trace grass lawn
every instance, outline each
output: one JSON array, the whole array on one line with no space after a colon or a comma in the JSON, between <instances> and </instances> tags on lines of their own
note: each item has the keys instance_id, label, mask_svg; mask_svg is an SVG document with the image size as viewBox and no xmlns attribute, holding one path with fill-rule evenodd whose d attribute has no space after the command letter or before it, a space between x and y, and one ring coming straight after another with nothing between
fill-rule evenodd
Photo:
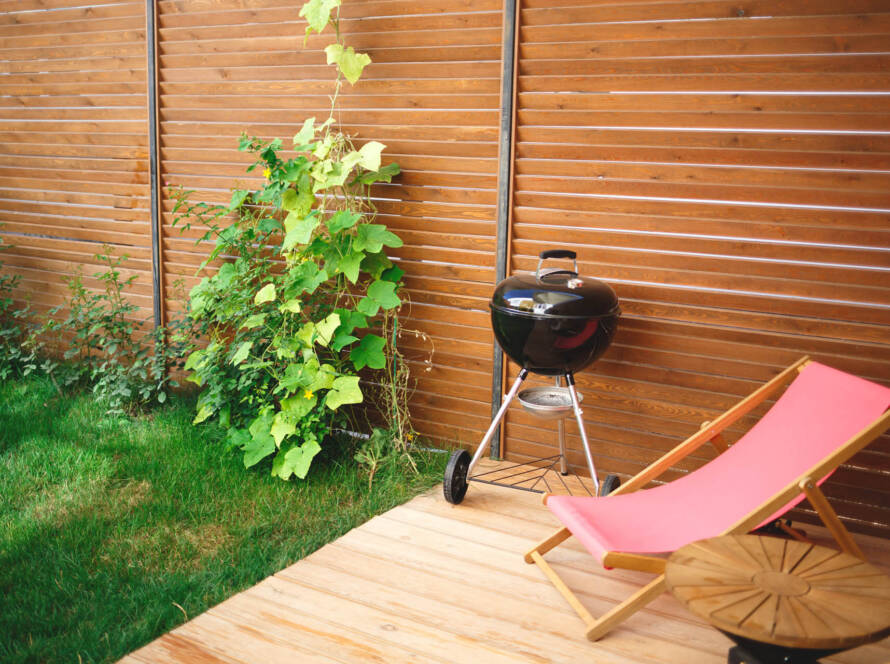
<instances>
[{"instance_id":1,"label":"grass lawn","mask_svg":"<svg viewBox=\"0 0 890 664\"><path fill-rule=\"evenodd\" d=\"M433 453L418 459L421 475L395 468L378 472L372 490L346 450L324 452L316 460L306 481L284 482L271 477L266 469L246 471L238 457L224 451L219 429L191 426L192 404L179 400L148 416L136 419L109 419L87 394L59 397L48 380L31 379L0 384L0 662L112 662L204 610L299 559L374 515L397 505L439 481L447 455Z\"/></svg>"}]
</instances>

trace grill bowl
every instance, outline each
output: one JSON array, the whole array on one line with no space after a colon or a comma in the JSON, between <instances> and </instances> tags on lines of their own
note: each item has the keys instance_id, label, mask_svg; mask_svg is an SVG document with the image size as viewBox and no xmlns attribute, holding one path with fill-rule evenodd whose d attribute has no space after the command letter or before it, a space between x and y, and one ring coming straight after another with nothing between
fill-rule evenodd
<instances>
[{"instance_id":1,"label":"grill bowl","mask_svg":"<svg viewBox=\"0 0 890 664\"><path fill-rule=\"evenodd\" d=\"M522 367L538 374L555 376L579 371L603 355L609 346L617 328L618 314L597 318L556 318L525 316L517 313L491 308L492 325L496 340L507 356Z\"/></svg>"}]
</instances>

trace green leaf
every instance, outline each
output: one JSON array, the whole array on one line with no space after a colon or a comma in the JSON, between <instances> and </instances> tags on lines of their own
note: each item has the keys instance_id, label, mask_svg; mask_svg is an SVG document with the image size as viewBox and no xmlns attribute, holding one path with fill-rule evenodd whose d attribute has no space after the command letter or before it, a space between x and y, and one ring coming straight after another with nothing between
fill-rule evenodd
<instances>
[{"instance_id":1,"label":"green leaf","mask_svg":"<svg viewBox=\"0 0 890 664\"><path fill-rule=\"evenodd\" d=\"M274 284L270 283L264 286L257 292L254 298L254 303L258 305L272 301L276 299L276 292Z\"/></svg>"},{"instance_id":2,"label":"green leaf","mask_svg":"<svg viewBox=\"0 0 890 664\"><path fill-rule=\"evenodd\" d=\"M257 227L259 231L266 234L269 234L283 230L281 225L275 218L267 217L259 221Z\"/></svg>"},{"instance_id":3,"label":"green leaf","mask_svg":"<svg viewBox=\"0 0 890 664\"><path fill-rule=\"evenodd\" d=\"M236 189L232 191L230 203L228 207L229 211L234 211L241 207L246 199L250 192L246 190L240 190Z\"/></svg>"},{"instance_id":4,"label":"green leaf","mask_svg":"<svg viewBox=\"0 0 890 664\"><path fill-rule=\"evenodd\" d=\"M350 358L356 370L360 370L366 366L375 369L380 369L384 367L386 363L386 358L383 351L385 344L385 340L380 336L373 334L367 334L361 341L358 346L354 347L350 353Z\"/></svg>"},{"instance_id":5,"label":"green leaf","mask_svg":"<svg viewBox=\"0 0 890 664\"><path fill-rule=\"evenodd\" d=\"M321 450L321 447L313 436L307 440L300 446L294 448L287 452L285 459L287 466L291 468L293 472L298 478L305 479L313 459Z\"/></svg>"},{"instance_id":6,"label":"green leaf","mask_svg":"<svg viewBox=\"0 0 890 664\"><path fill-rule=\"evenodd\" d=\"M323 346L328 346L333 336L334 332L340 325L340 316L336 313L331 313L322 321L316 324L316 329L317 337L316 342Z\"/></svg>"},{"instance_id":7,"label":"green leaf","mask_svg":"<svg viewBox=\"0 0 890 664\"><path fill-rule=\"evenodd\" d=\"M239 345L231 360L231 364L237 365L245 360L249 355L253 341L245 341Z\"/></svg>"},{"instance_id":8,"label":"green leaf","mask_svg":"<svg viewBox=\"0 0 890 664\"><path fill-rule=\"evenodd\" d=\"M378 303L377 303L369 297L363 297L356 306L357 311L370 317L375 316L378 312L380 307Z\"/></svg>"},{"instance_id":9,"label":"green leaf","mask_svg":"<svg viewBox=\"0 0 890 664\"><path fill-rule=\"evenodd\" d=\"M298 192L296 189L288 188L282 196L282 208L285 210L294 214L294 219L299 219L307 216L310 211L315 200L314 196L309 189ZM285 221L285 229L290 230L292 226L288 227L287 218Z\"/></svg>"},{"instance_id":10,"label":"green leaf","mask_svg":"<svg viewBox=\"0 0 890 664\"><path fill-rule=\"evenodd\" d=\"M189 355L183 368L187 371L193 371L199 368L204 358L205 350L196 350Z\"/></svg>"},{"instance_id":11,"label":"green leaf","mask_svg":"<svg viewBox=\"0 0 890 664\"><path fill-rule=\"evenodd\" d=\"M274 452L276 448L274 440L271 435L267 434L260 438L251 438L242 448L244 452L243 461L245 468L249 468L257 463L270 454Z\"/></svg>"},{"instance_id":12,"label":"green leaf","mask_svg":"<svg viewBox=\"0 0 890 664\"><path fill-rule=\"evenodd\" d=\"M357 151L352 151L340 159L340 162L343 168L346 173L350 172L362 159L362 155Z\"/></svg>"},{"instance_id":13,"label":"green leaf","mask_svg":"<svg viewBox=\"0 0 890 664\"><path fill-rule=\"evenodd\" d=\"M287 231L281 250L286 251L298 245L304 245L310 242L312 234L319 224L317 216L313 214L303 217L295 211L289 213L285 220L285 228Z\"/></svg>"},{"instance_id":14,"label":"green leaf","mask_svg":"<svg viewBox=\"0 0 890 664\"><path fill-rule=\"evenodd\" d=\"M292 474L292 468L286 463L286 455L289 450L287 447L284 449L279 449L274 458L272 463L271 474L285 481L289 479Z\"/></svg>"},{"instance_id":15,"label":"green leaf","mask_svg":"<svg viewBox=\"0 0 890 664\"><path fill-rule=\"evenodd\" d=\"M340 162L334 162L330 160L325 160L319 163L319 167L312 170L312 176L316 181L313 186L313 191L316 192L332 187L342 186L345 182L349 172Z\"/></svg>"},{"instance_id":16,"label":"green leaf","mask_svg":"<svg viewBox=\"0 0 890 664\"><path fill-rule=\"evenodd\" d=\"M303 418L316 406L318 399L311 389L306 388L301 390L292 396L281 400L281 405L282 411L289 420L295 422Z\"/></svg>"},{"instance_id":17,"label":"green leaf","mask_svg":"<svg viewBox=\"0 0 890 664\"><path fill-rule=\"evenodd\" d=\"M288 283L285 292L285 298L289 300L301 296L304 292L311 295L317 288L329 278L328 273L323 269L319 268L315 262L311 261L306 261L291 269L288 273Z\"/></svg>"},{"instance_id":18,"label":"green leaf","mask_svg":"<svg viewBox=\"0 0 890 664\"><path fill-rule=\"evenodd\" d=\"M247 429L241 428L228 428L226 435L227 448L228 450L241 449L250 442L251 436Z\"/></svg>"},{"instance_id":19,"label":"green leaf","mask_svg":"<svg viewBox=\"0 0 890 664\"><path fill-rule=\"evenodd\" d=\"M305 363L293 363L287 366L283 376L280 381L280 385L290 393L296 392L299 388L309 386L314 379L319 369L319 363L317 359L313 357Z\"/></svg>"},{"instance_id":20,"label":"green leaf","mask_svg":"<svg viewBox=\"0 0 890 664\"><path fill-rule=\"evenodd\" d=\"M293 159L286 162L284 169L284 177L287 182L295 182L301 178L301 176L305 174L308 168L309 162L304 156L300 156L296 159Z\"/></svg>"},{"instance_id":21,"label":"green leaf","mask_svg":"<svg viewBox=\"0 0 890 664\"><path fill-rule=\"evenodd\" d=\"M362 262L361 269L368 273L375 279L379 279L385 270L393 266L392 262L383 251L374 253L368 254Z\"/></svg>"},{"instance_id":22,"label":"green leaf","mask_svg":"<svg viewBox=\"0 0 890 664\"><path fill-rule=\"evenodd\" d=\"M373 300L384 309L391 309L397 307L402 303L395 291L397 285L389 281L377 280L370 285L367 292L367 296Z\"/></svg>"},{"instance_id":23,"label":"green leaf","mask_svg":"<svg viewBox=\"0 0 890 664\"><path fill-rule=\"evenodd\" d=\"M339 352L345 347L359 340L358 338L348 333L338 332L331 342L330 346L335 352Z\"/></svg>"},{"instance_id":24,"label":"green leaf","mask_svg":"<svg viewBox=\"0 0 890 664\"><path fill-rule=\"evenodd\" d=\"M203 404L199 408L195 417L192 422L193 425L196 425L208 419L212 415L214 411L213 407L209 404Z\"/></svg>"},{"instance_id":25,"label":"green leaf","mask_svg":"<svg viewBox=\"0 0 890 664\"><path fill-rule=\"evenodd\" d=\"M305 18L308 24L306 31L307 38L311 30L321 33L329 22L331 11L340 5L340 0L310 0L302 6L298 16Z\"/></svg>"},{"instance_id":26,"label":"green leaf","mask_svg":"<svg viewBox=\"0 0 890 664\"><path fill-rule=\"evenodd\" d=\"M358 81L361 76L364 67L371 63L371 59L367 54L361 53L356 53L351 46L344 49L342 45L338 44L331 44L324 49L327 56L327 64L337 64L339 69L349 82L353 85Z\"/></svg>"},{"instance_id":27,"label":"green leaf","mask_svg":"<svg viewBox=\"0 0 890 664\"><path fill-rule=\"evenodd\" d=\"M301 302L299 299L294 298L287 301L283 304L279 306L279 311L283 313L287 312L291 313L296 314L300 313L302 307Z\"/></svg>"},{"instance_id":28,"label":"green leaf","mask_svg":"<svg viewBox=\"0 0 890 664\"><path fill-rule=\"evenodd\" d=\"M301 341L304 346L310 348L314 345L315 341L316 330L314 322L309 321L303 324L297 331L294 336Z\"/></svg>"},{"instance_id":29,"label":"green leaf","mask_svg":"<svg viewBox=\"0 0 890 664\"><path fill-rule=\"evenodd\" d=\"M361 157L359 164L368 171L376 172L380 167L381 163L381 152L385 149L385 145L377 141L372 140L365 144L359 151Z\"/></svg>"},{"instance_id":30,"label":"green leaf","mask_svg":"<svg viewBox=\"0 0 890 664\"><path fill-rule=\"evenodd\" d=\"M382 273L380 277L381 279L395 283L399 283L401 279L404 274L404 270L403 270L397 266L393 266Z\"/></svg>"},{"instance_id":31,"label":"green leaf","mask_svg":"<svg viewBox=\"0 0 890 664\"><path fill-rule=\"evenodd\" d=\"M339 271L343 273L351 283L355 284L358 280L360 271L360 267L365 256L364 252L356 252L352 251L341 259L339 265Z\"/></svg>"},{"instance_id":32,"label":"green leaf","mask_svg":"<svg viewBox=\"0 0 890 664\"><path fill-rule=\"evenodd\" d=\"M376 182L391 182L393 177L401 172L398 163L391 163L374 172L364 173L358 177L358 181L366 185L370 185Z\"/></svg>"},{"instance_id":33,"label":"green leaf","mask_svg":"<svg viewBox=\"0 0 890 664\"><path fill-rule=\"evenodd\" d=\"M364 328L368 327L368 321L365 315L352 309L339 308L334 311L340 315L341 325L338 332L348 334L357 328Z\"/></svg>"},{"instance_id":34,"label":"green leaf","mask_svg":"<svg viewBox=\"0 0 890 664\"><path fill-rule=\"evenodd\" d=\"M384 246L396 248L403 245L402 240L395 234L387 230L386 226L381 224L360 224L357 228L356 237L353 244L353 250L364 250L370 253L376 253L381 251Z\"/></svg>"},{"instance_id":35,"label":"green leaf","mask_svg":"<svg viewBox=\"0 0 890 664\"><path fill-rule=\"evenodd\" d=\"M314 141L315 133L315 126L314 128L315 117L310 117L304 121L304 124L293 138L293 146L295 150L300 151L310 148L310 144Z\"/></svg>"},{"instance_id":36,"label":"green leaf","mask_svg":"<svg viewBox=\"0 0 890 664\"><path fill-rule=\"evenodd\" d=\"M298 193L295 189L288 188L282 195L281 207L288 212L296 210L296 201Z\"/></svg>"},{"instance_id":37,"label":"green leaf","mask_svg":"<svg viewBox=\"0 0 890 664\"><path fill-rule=\"evenodd\" d=\"M228 429L231 425L231 407L228 405L221 407L219 414L219 422L222 427Z\"/></svg>"},{"instance_id":38,"label":"green leaf","mask_svg":"<svg viewBox=\"0 0 890 664\"><path fill-rule=\"evenodd\" d=\"M340 406L346 404L361 403L363 399L363 395L359 386L359 376L342 376L335 379L325 399L325 405L334 411Z\"/></svg>"},{"instance_id":39,"label":"green leaf","mask_svg":"<svg viewBox=\"0 0 890 664\"><path fill-rule=\"evenodd\" d=\"M276 447L280 447L283 440L288 436L296 432L296 426L283 411L276 414L270 430L270 434L274 439Z\"/></svg>"},{"instance_id":40,"label":"green leaf","mask_svg":"<svg viewBox=\"0 0 890 664\"><path fill-rule=\"evenodd\" d=\"M347 210L341 210L330 217L327 222L328 230L333 234L353 227L363 216L359 213L354 213Z\"/></svg>"},{"instance_id":41,"label":"green leaf","mask_svg":"<svg viewBox=\"0 0 890 664\"><path fill-rule=\"evenodd\" d=\"M313 393L324 389L330 389L337 376L337 371L332 365L326 364L322 364L312 380L306 387L306 390Z\"/></svg>"},{"instance_id":42,"label":"green leaf","mask_svg":"<svg viewBox=\"0 0 890 664\"><path fill-rule=\"evenodd\" d=\"M252 329L261 326L265 321L266 317L266 313L260 313L258 314L254 314L250 316L241 323L239 329L243 328Z\"/></svg>"},{"instance_id":43,"label":"green leaf","mask_svg":"<svg viewBox=\"0 0 890 664\"><path fill-rule=\"evenodd\" d=\"M205 277L201 282L191 289L189 296L190 297L189 306L189 314L195 318L200 317L205 310L209 302L209 295L208 291L212 289L209 279Z\"/></svg>"},{"instance_id":44,"label":"green leaf","mask_svg":"<svg viewBox=\"0 0 890 664\"><path fill-rule=\"evenodd\" d=\"M302 348L302 346L299 341L289 336L283 337L277 335L273 339L272 345L275 349L275 355L277 359L282 360L293 359Z\"/></svg>"},{"instance_id":45,"label":"green leaf","mask_svg":"<svg viewBox=\"0 0 890 664\"><path fill-rule=\"evenodd\" d=\"M256 418L249 427L250 437L242 447L244 454L243 462L246 468L251 467L276 450L276 446L275 441L270 432L271 427L274 415L270 414L266 414Z\"/></svg>"},{"instance_id":46,"label":"green leaf","mask_svg":"<svg viewBox=\"0 0 890 664\"><path fill-rule=\"evenodd\" d=\"M315 148L312 153L318 160L313 167L313 172L318 174L316 177L323 180L323 174L329 172L333 166L333 162L326 159L334 143L334 137L329 134L324 137L321 141L317 143Z\"/></svg>"}]
</instances>

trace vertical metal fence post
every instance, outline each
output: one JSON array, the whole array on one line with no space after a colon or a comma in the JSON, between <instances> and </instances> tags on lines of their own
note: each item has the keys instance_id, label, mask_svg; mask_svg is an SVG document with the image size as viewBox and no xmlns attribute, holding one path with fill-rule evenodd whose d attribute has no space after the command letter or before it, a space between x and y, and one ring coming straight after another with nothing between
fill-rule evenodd
<instances>
[{"instance_id":1,"label":"vertical metal fence post","mask_svg":"<svg viewBox=\"0 0 890 664\"><path fill-rule=\"evenodd\" d=\"M519 0L505 0L504 8L501 101L500 116L498 183L497 202L496 271L495 284L504 279L508 268L510 237L510 220L512 204L513 159L515 111L516 56L517 52ZM491 410L493 419L500 408L504 386L503 353L495 343L493 353L492 396ZM500 424L491 442L491 458L499 458L501 453L502 426Z\"/></svg>"},{"instance_id":2,"label":"vertical metal fence post","mask_svg":"<svg viewBox=\"0 0 890 664\"><path fill-rule=\"evenodd\" d=\"M164 325L164 313L162 268L160 238L160 209L158 133L158 74L157 37L157 11L156 0L146 0L147 86L149 145L150 218L152 254L152 277L154 328Z\"/></svg>"}]
</instances>

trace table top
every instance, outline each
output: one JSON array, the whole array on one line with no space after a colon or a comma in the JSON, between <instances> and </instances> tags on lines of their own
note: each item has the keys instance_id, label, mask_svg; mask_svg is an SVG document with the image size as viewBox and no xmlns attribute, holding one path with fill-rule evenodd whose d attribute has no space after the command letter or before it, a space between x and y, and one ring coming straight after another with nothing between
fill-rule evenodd
<instances>
[{"instance_id":1,"label":"table top","mask_svg":"<svg viewBox=\"0 0 890 664\"><path fill-rule=\"evenodd\" d=\"M689 610L723 631L760 642L793 648L846 649L881 639L890 634L890 578L878 569L853 556L827 548L793 540L749 535L727 535L690 544L671 554L666 566L666 583L668 588Z\"/></svg>"}]
</instances>

